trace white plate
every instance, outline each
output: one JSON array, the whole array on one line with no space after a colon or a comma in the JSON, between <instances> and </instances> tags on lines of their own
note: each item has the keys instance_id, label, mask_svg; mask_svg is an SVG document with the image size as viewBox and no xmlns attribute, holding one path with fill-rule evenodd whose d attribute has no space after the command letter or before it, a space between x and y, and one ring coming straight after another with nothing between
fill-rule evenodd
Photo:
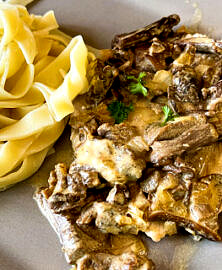
<instances>
[{"instance_id":1,"label":"white plate","mask_svg":"<svg viewBox=\"0 0 222 270\"><path fill-rule=\"evenodd\" d=\"M130 31L150 23L159 18L174 13L178 13L181 17L182 23L190 24L192 21L194 13L198 14L202 13L202 19L201 28L211 32L215 36L221 38L222 34L222 15L221 17L222 4L222 0L207 1L201 0L196 4L190 1L178 0L100 0L39 0L29 7L33 13L38 13L42 14L50 9L54 10L58 21L62 28L73 34L82 34L86 42L91 45L100 48L110 47L110 42L114 34ZM0 270L61 270L70 268L66 263L61 250L60 244L56 235L46 220L40 213L35 203L32 198L33 188L29 180L14 187L4 192L0 193ZM222 244L206 240L196 243L192 239L187 236L176 236L167 238L158 243L154 243L150 240L146 240L150 250L150 256L156 264L158 270L183 270L187 269L191 270L208 269L206 270L222 270ZM68 136L67 132L57 145L57 149L56 153L46 160L43 166L40 170L34 177L35 180L47 179L49 171L51 170L56 162L68 160L71 155L71 151L68 145Z\"/></svg>"}]
</instances>

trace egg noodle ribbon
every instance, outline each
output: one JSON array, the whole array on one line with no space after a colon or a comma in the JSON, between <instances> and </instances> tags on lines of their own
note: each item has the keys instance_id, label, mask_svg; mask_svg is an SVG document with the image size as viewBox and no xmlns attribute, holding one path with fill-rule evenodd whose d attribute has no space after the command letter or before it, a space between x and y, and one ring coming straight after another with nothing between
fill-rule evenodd
<instances>
[{"instance_id":1,"label":"egg noodle ribbon","mask_svg":"<svg viewBox=\"0 0 222 270\"><path fill-rule=\"evenodd\" d=\"M0 0L0 191L16 183L25 179L38 170L54 143L62 133L66 124L68 115L73 112L73 106L72 101L79 94L83 93L88 90L88 85L86 77L86 69L88 61L88 51L81 35L72 38L58 30L58 24L52 10L42 16L38 16L28 13L25 5L32 1L23 1L9 0L4 2Z\"/></svg>"}]
</instances>

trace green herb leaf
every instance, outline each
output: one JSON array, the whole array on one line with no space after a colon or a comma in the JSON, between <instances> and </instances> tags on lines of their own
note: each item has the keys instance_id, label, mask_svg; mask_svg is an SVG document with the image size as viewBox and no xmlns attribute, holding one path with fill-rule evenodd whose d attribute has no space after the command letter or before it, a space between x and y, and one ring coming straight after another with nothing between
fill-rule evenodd
<instances>
[{"instance_id":1,"label":"green herb leaf","mask_svg":"<svg viewBox=\"0 0 222 270\"><path fill-rule=\"evenodd\" d=\"M131 104L128 106L123 103L119 101L115 101L108 105L108 111L109 111L111 116L115 119L115 124L118 124L122 122L128 118L128 114L133 110L133 105Z\"/></svg>"},{"instance_id":2,"label":"green herb leaf","mask_svg":"<svg viewBox=\"0 0 222 270\"><path fill-rule=\"evenodd\" d=\"M164 114L164 118L162 124L161 122L161 126L163 126L169 121L174 121L177 116L178 118L178 115L173 112L169 106L166 105L163 107L162 108Z\"/></svg>"},{"instance_id":3,"label":"green herb leaf","mask_svg":"<svg viewBox=\"0 0 222 270\"><path fill-rule=\"evenodd\" d=\"M147 96L148 92L147 93L147 88L144 87L142 83L142 78L146 76L146 72L140 72L139 76L138 77L137 79L135 76L127 76L127 79L132 80L136 81L135 82L131 82L129 85L131 93L136 94L140 93L144 95L145 96Z\"/></svg>"}]
</instances>

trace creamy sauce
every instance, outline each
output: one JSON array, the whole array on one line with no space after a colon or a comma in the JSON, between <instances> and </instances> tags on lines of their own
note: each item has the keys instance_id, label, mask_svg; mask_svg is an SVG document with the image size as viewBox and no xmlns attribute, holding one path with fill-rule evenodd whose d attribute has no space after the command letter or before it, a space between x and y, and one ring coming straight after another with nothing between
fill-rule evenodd
<instances>
[{"instance_id":1,"label":"creamy sauce","mask_svg":"<svg viewBox=\"0 0 222 270\"><path fill-rule=\"evenodd\" d=\"M132 126L136 126L138 131L139 135L143 135L144 130L147 125L151 123L156 122L161 120L163 116L162 110L160 105L156 104L153 104L151 105L148 100L144 98L145 99L138 100L135 106L134 111L130 113L127 122L126 120L126 124L128 121Z\"/></svg>"}]
</instances>

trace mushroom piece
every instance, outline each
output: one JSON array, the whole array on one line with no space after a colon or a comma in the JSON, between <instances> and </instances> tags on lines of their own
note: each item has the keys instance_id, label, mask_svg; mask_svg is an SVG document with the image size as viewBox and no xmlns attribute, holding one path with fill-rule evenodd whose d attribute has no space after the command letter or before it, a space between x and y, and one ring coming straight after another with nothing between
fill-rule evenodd
<instances>
[{"instance_id":1,"label":"mushroom piece","mask_svg":"<svg viewBox=\"0 0 222 270\"><path fill-rule=\"evenodd\" d=\"M179 40L176 40L175 43L182 46L185 46L189 44L194 46L198 52L211 53L222 54L222 41L220 40L216 41L213 39L209 38L205 35L199 34L193 34L195 35L188 34L183 38Z\"/></svg>"},{"instance_id":2,"label":"mushroom piece","mask_svg":"<svg viewBox=\"0 0 222 270\"><path fill-rule=\"evenodd\" d=\"M129 33L120 34L115 36L112 42L112 48L115 49L124 49L136 46L137 45L149 41L155 37L161 36L162 37L167 37L172 30L172 28L180 22L180 18L178 15L174 14L167 17L163 17L163 18L145 27Z\"/></svg>"}]
</instances>

